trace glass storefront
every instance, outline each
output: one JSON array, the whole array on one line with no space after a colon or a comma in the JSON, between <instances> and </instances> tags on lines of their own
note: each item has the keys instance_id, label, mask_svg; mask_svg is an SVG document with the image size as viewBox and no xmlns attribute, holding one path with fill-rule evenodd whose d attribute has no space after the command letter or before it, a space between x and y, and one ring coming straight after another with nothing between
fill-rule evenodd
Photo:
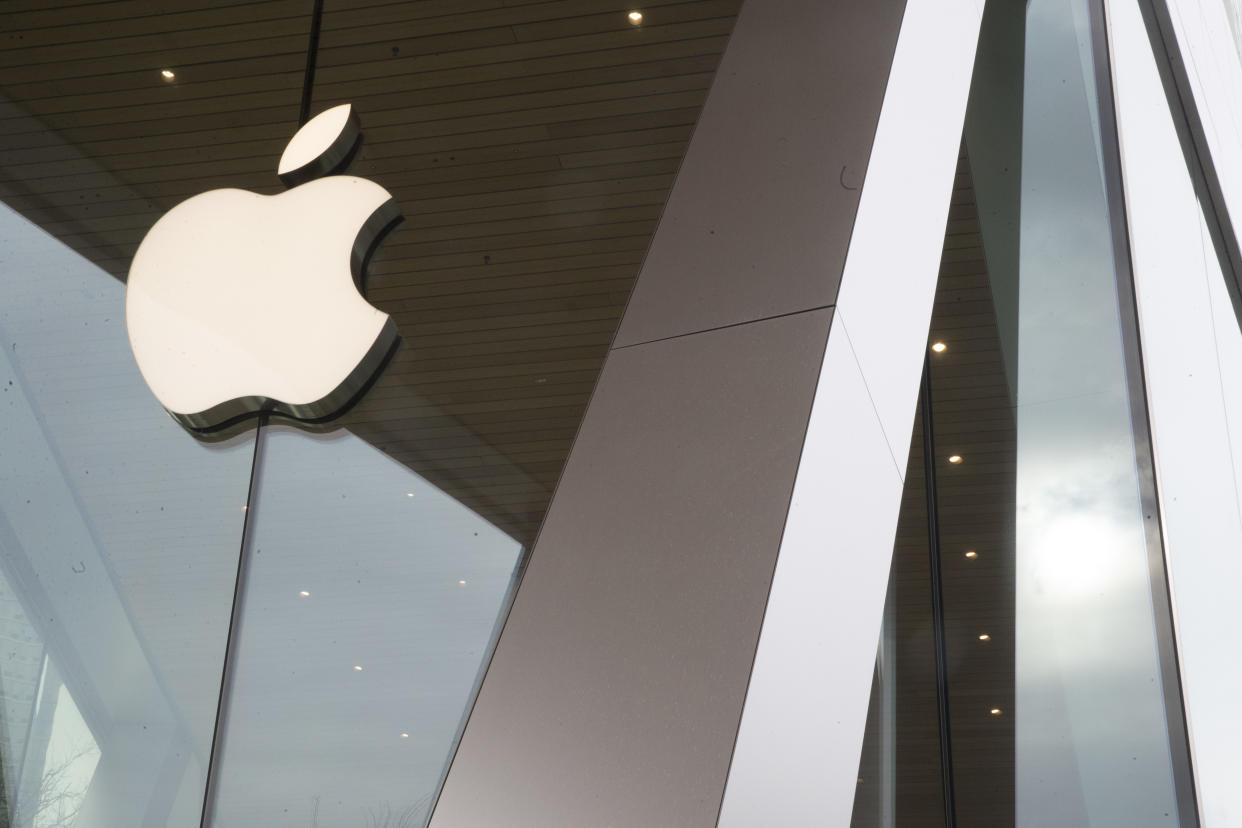
<instances>
[{"instance_id":1,"label":"glass storefront","mask_svg":"<svg viewBox=\"0 0 1242 828\"><path fill-rule=\"evenodd\" d=\"M520 544L397 462L344 429L316 436L285 425L264 428L255 479L240 620L231 655L235 668L222 720L219 782L214 804L215 824L233 826L350 824L364 813L377 824L422 824L428 816L508 600L523 552Z\"/></svg>"},{"instance_id":2,"label":"glass storefront","mask_svg":"<svg viewBox=\"0 0 1242 828\"><path fill-rule=\"evenodd\" d=\"M609 9L349 3L270 1L204 8L15 3L0 11L0 201L0 401L0 814L17 827L424 825L430 814L520 575L736 15L738 0L671 7L640 28ZM127 343L124 280L137 247L156 219L190 196L221 187L278 194L277 160L299 121L336 103L353 103L364 137L348 171L391 192L405 219L371 260L362 288L367 300L396 320L403 343L361 402L329 426L246 422L213 435L191 435L170 419L145 385Z\"/></svg>"},{"instance_id":3,"label":"glass storefront","mask_svg":"<svg viewBox=\"0 0 1242 828\"><path fill-rule=\"evenodd\" d=\"M307 3L286 0L167 11L106 2L54 10L23 0L0 15L13 35L0 45L0 822L14 828L420 826L428 824L527 561L735 21L740 0L664 3L628 19L612 7L555 3ZM914 425L853 810L853 828L1101 826L1199 828L1164 546L1194 535L1190 508L1163 539L1135 296L1101 0L988 2L932 314L925 386ZM377 251L359 289L397 324L403 342L359 402L332 423L297 424L266 416L195 435L171 420L143 381L127 340L124 278L151 224L185 198L219 187L278 194L277 161L300 120L338 104L353 103L364 129L349 171L389 190L405 220ZM1212 296L1213 355L1229 365L1241 346L1199 208L1184 202ZM1222 377L1222 420L1237 421L1238 387ZM1239 2L1221 0L1236 42ZM1206 644L1192 651L1200 664L1216 656Z\"/></svg>"},{"instance_id":4,"label":"glass storefront","mask_svg":"<svg viewBox=\"0 0 1242 828\"><path fill-rule=\"evenodd\" d=\"M854 825L1197 826L1174 653L1141 372L1111 105L1097 90L1109 84L1099 5L1082 0L1032 0L1020 14L989 8L949 221L928 350L936 498L925 502L917 446L912 452L889 598L867 740L872 751L919 736L935 745L951 743L951 763L903 766L899 748L878 813L864 764ZM935 636L944 634L946 682L938 689L927 671L885 672L891 638L931 659ZM928 561L942 581L943 616L931 614ZM939 524L931 539L912 524L932 503ZM1021 99L1020 113L997 104L1006 94ZM924 588L905 594L895 585L920 579ZM936 727L937 691L948 716ZM912 538L922 542L918 556L902 552ZM887 697L896 716L877 714Z\"/></svg>"},{"instance_id":5,"label":"glass storefront","mask_svg":"<svg viewBox=\"0 0 1242 828\"><path fill-rule=\"evenodd\" d=\"M253 433L214 443L195 441L167 416L148 391L134 363L125 334L124 286L7 207L0 207L0 266L3 416L0 420L0 582L4 611L0 680L4 792L13 826L196 824L209 760L254 447Z\"/></svg>"}]
</instances>

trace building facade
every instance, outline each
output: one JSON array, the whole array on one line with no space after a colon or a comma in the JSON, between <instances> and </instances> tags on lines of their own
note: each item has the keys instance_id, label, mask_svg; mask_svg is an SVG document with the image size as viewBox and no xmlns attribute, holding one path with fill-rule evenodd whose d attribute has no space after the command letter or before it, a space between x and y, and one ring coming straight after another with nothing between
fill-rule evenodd
<instances>
[{"instance_id":1,"label":"building facade","mask_svg":"<svg viewBox=\"0 0 1242 828\"><path fill-rule=\"evenodd\" d=\"M7 1L0 14L0 812L14 828L338 826L724 826L1229 828L1242 824L1242 664L1234 655L1242 635L1242 249L1231 217L1242 212L1242 16L1235 0L659 0L636 8L591 0L339 0L184 3Z\"/></svg>"}]
</instances>

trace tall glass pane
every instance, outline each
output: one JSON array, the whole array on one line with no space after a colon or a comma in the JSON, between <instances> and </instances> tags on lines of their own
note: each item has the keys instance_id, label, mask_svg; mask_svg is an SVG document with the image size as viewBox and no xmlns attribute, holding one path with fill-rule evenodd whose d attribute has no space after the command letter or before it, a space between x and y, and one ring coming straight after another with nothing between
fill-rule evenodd
<instances>
[{"instance_id":1,"label":"tall glass pane","mask_svg":"<svg viewBox=\"0 0 1242 828\"><path fill-rule=\"evenodd\" d=\"M235 633L235 674L227 707L213 824L233 828L323 825L421 826L428 816L510 595L523 546L399 463L345 429L317 436L287 426L265 428L251 509L252 524L240 628Z\"/></svg>"},{"instance_id":2,"label":"tall glass pane","mask_svg":"<svg viewBox=\"0 0 1242 828\"><path fill-rule=\"evenodd\" d=\"M1089 8L1085 0L1034 0L1028 10L1024 102L1022 232L1018 319L1017 466L1016 756L1018 824L1169 826L1178 824L1149 578L1149 532L1132 419L1146 414L1131 410L1119 303L1112 214L1122 207L1107 200L1101 145L1116 136L1101 136Z\"/></svg>"},{"instance_id":3,"label":"tall glass pane","mask_svg":"<svg viewBox=\"0 0 1242 828\"><path fill-rule=\"evenodd\" d=\"M977 75L965 137L978 202L977 249L986 279L974 300L958 294L956 311L945 312L943 283L932 334L949 346L933 359L941 491L946 494L941 518L946 545L975 553L971 566L946 579L953 695L954 766L960 785L959 824L996 825L995 791L1010 791L1015 826L1072 825L1172 826L1181 824L1168 712L1180 727L1180 698L1164 698L1172 654L1161 649L1159 630L1171 627L1167 606L1152 599L1164 589L1143 395L1137 379L1136 324L1120 219L1122 207L1111 170L1117 141L1097 95L1101 6L1089 0L1031 0L1025 12L1021 71L1011 72L1010 95L1021 93L1021 114L1007 123L995 77ZM968 426L957 435L939 434L947 421ZM981 343L989 343L997 357L981 363ZM1007 748L996 738L1007 727L1012 741ZM999 136L1009 141L1009 154L996 148Z\"/></svg>"},{"instance_id":4,"label":"tall glass pane","mask_svg":"<svg viewBox=\"0 0 1242 828\"><path fill-rule=\"evenodd\" d=\"M891 572L851 822L852 828L944 828L944 813L934 657L930 569L922 429L916 421L910 449L894 548Z\"/></svg>"},{"instance_id":5,"label":"tall glass pane","mask_svg":"<svg viewBox=\"0 0 1242 828\"><path fill-rule=\"evenodd\" d=\"M32 828L56 826L197 826L215 717L253 450L250 437L207 445L191 437L171 420L148 391L130 354L125 326L123 284L0 204L0 532L0 762L4 810L0 824Z\"/></svg>"},{"instance_id":6,"label":"tall glass pane","mask_svg":"<svg viewBox=\"0 0 1242 828\"><path fill-rule=\"evenodd\" d=\"M939 547L947 648L949 726L936 737L951 736L954 822L964 828L1071 826L1197 827L1176 677L1137 340L1137 330L1117 173L1117 147L1107 97L1099 101L1102 29L1096 0L1033 0L1026 4L989 3L964 132L964 151L950 209L929 345ZM883 769L885 683L893 678L879 668L855 811L856 826L887 825L877 792L868 788L866 768ZM895 692L935 703L935 686L913 682L898 672ZM897 618L928 598L889 587ZM895 788L896 825L911 790ZM939 817L925 805L918 818Z\"/></svg>"}]
</instances>

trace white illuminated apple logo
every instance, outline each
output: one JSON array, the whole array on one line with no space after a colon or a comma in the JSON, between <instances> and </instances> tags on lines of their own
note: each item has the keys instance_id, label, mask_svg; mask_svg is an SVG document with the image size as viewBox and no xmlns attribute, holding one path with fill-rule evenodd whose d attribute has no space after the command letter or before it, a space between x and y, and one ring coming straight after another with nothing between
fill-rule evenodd
<instances>
[{"instance_id":1,"label":"white illuminated apple logo","mask_svg":"<svg viewBox=\"0 0 1242 828\"><path fill-rule=\"evenodd\" d=\"M172 416L191 431L213 431L247 415L270 411L300 420L321 421L337 415L363 392L398 344L394 320L368 303L359 292L369 254L401 217L390 194L377 184L357 177L331 174L347 164L360 139L359 123L349 104L326 110L297 131L280 159L278 175L290 189L272 197L237 189L217 189L183 201L157 221L141 243L129 271L126 305L127 327L135 359L151 390Z\"/></svg>"}]
</instances>

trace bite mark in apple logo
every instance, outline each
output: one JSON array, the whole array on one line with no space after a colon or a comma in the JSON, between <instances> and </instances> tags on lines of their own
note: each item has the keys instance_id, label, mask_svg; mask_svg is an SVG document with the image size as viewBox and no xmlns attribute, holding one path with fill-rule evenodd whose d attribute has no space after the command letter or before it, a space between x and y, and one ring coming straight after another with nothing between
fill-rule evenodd
<instances>
[{"instance_id":1,"label":"bite mark in apple logo","mask_svg":"<svg viewBox=\"0 0 1242 828\"><path fill-rule=\"evenodd\" d=\"M127 282L126 321L133 354L149 387L171 416L192 432L215 432L245 417L267 412L306 422L323 422L341 414L367 389L400 342L395 322L361 296L366 265L372 252L401 218L392 195L373 181L337 173L351 161L360 140L360 124L349 103L325 111L302 126L288 143L278 166L278 176L290 189L271 197L239 189L218 189L188 198L160 218L146 235L133 259Z\"/></svg>"}]
</instances>

